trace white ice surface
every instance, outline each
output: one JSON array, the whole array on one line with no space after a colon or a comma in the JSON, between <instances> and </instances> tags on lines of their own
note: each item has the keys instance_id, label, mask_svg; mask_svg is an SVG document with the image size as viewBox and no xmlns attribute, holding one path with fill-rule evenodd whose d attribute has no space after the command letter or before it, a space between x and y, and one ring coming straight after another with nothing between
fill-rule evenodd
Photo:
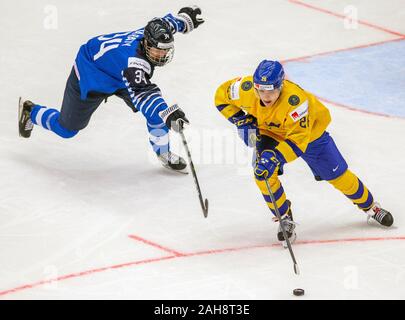
<instances>
[{"instance_id":1,"label":"white ice surface","mask_svg":"<svg viewBox=\"0 0 405 320\"><path fill-rule=\"evenodd\" d=\"M173 62L165 68L156 70L155 82L159 84L168 103L177 102L186 112L192 124L188 134L203 192L210 202L209 218L203 219L191 176L170 174L152 159L144 121L140 114L133 114L119 99L112 99L95 113L89 126L72 140L65 141L37 126L29 140L18 138L16 122L18 96L22 95L47 106L59 108L67 76L79 46L89 38L99 34L137 29L153 17L176 11L190 2L149 0L135 1L89 0L85 1L53 1L58 14L57 30L44 29L49 1L1 0L0 5L0 102L0 299L266 299L291 299L293 288L304 287L307 299L405 299L405 240L370 241L295 245L294 249L301 271L300 277L294 275L288 252L274 245L277 229L252 178L247 152L230 125L214 108L213 97L216 87L225 80L252 72L263 58L287 59L393 39L394 35L361 25L355 30L344 29L343 20L282 0L228 1L198 1L206 17L206 23L189 35L176 35L176 53ZM294 218L301 224L297 227L298 240L320 240L404 237L405 152L404 148L405 120L381 117L350 111L328 103L333 119L329 130L351 167L371 190L378 201L393 213L396 225L389 230L367 225L363 214L326 182L315 182L310 171L301 159L289 164L282 179L288 197L293 203ZM404 1L351 0L361 14L360 18L400 33L405 33ZM154 260L174 254L128 237L134 235L185 255L159 261ZM343 13L341 1L310 0L311 4ZM219 135L215 143L198 137L212 133ZM179 146L179 136L172 135L175 148L185 155Z\"/></svg>"}]
</instances>

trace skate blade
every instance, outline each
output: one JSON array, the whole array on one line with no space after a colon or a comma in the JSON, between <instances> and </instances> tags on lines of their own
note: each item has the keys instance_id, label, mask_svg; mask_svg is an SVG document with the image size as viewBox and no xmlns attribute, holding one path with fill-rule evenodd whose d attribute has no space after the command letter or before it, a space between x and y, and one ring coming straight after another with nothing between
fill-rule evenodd
<instances>
[{"instance_id":1,"label":"skate blade","mask_svg":"<svg viewBox=\"0 0 405 320\"><path fill-rule=\"evenodd\" d=\"M292 236L289 238L291 246L296 240L297 236L295 232L294 232ZM288 249L288 246L287 241L283 240L285 241L282 241L282 245L284 249Z\"/></svg>"},{"instance_id":2,"label":"skate blade","mask_svg":"<svg viewBox=\"0 0 405 320\"><path fill-rule=\"evenodd\" d=\"M187 171L187 167L181 170L176 170L167 165L166 165L161 162L162 166L166 169L172 172L174 172L185 175L189 174L188 169Z\"/></svg>"},{"instance_id":3,"label":"skate blade","mask_svg":"<svg viewBox=\"0 0 405 320\"><path fill-rule=\"evenodd\" d=\"M393 226L389 226L389 227L379 223L379 222L375 220L370 216L368 216L367 219L367 223L369 226L382 228L383 229L389 229Z\"/></svg>"},{"instance_id":4,"label":"skate blade","mask_svg":"<svg viewBox=\"0 0 405 320\"><path fill-rule=\"evenodd\" d=\"M18 126L19 136L22 137L22 135L20 131L20 125L22 114L23 109L23 105L24 99L23 101L22 97L19 97L18 108Z\"/></svg>"}]
</instances>

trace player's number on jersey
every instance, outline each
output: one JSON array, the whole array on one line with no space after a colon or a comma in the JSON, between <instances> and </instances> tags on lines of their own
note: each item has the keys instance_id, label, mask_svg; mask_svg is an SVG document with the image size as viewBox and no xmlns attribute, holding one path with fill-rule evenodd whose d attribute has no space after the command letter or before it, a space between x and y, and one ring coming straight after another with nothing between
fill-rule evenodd
<instances>
[{"instance_id":1,"label":"player's number on jersey","mask_svg":"<svg viewBox=\"0 0 405 320\"><path fill-rule=\"evenodd\" d=\"M127 35L132 32L127 32L125 33L121 33L115 34L111 36L101 36L97 38L99 41L103 41L100 46L100 49L98 53L93 57L94 61L95 61L101 57L107 52L118 47L123 40L123 37Z\"/></svg>"},{"instance_id":2,"label":"player's number on jersey","mask_svg":"<svg viewBox=\"0 0 405 320\"><path fill-rule=\"evenodd\" d=\"M305 128L307 128L307 126L309 123L309 117L307 120L307 117L303 117L300 121L300 127Z\"/></svg>"},{"instance_id":3,"label":"player's number on jersey","mask_svg":"<svg viewBox=\"0 0 405 320\"><path fill-rule=\"evenodd\" d=\"M147 83L147 80L146 80L144 72L141 70L137 70L136 69L135 74L134 80L136 84L140 84L142 82Z\"/></svg>"}]
</instances>

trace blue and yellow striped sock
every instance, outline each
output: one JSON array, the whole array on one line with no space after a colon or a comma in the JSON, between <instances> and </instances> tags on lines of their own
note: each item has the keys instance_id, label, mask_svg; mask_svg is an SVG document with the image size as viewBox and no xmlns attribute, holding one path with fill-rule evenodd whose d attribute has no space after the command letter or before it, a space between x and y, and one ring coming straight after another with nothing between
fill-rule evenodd
<instances>
[{"instance_id":1,"label":"blue and yellow striped sock","mask_svg":"<svg viewBox=\"0 0 405 320\"><path fill-rule=\"evenodd\" d=\"M339 190L356 205L362 210L367 211L371 208L374 202L373 197L371 193L358 177L349 170L347 170L344 174L337 178L333 180L327 181L330 183L337 189Z\"/></svg>"},{"instance_id":2,"label":"blue and yellow striped sock","mask_svg":"<svg viewBox=\"0 0 405 320\"><path fill-rule=\"evenodd\" d=\"M270 186L272 192L273 192L281 217L288 213L289 209L289 201L287 201L286 195L276 172L270 179L268 179ZM274 216L276 216L274 206L271 200L265 181L262 181L255 179L257 185L261 191L266 203L271 210Z\"/></svg>"}]
</instances>

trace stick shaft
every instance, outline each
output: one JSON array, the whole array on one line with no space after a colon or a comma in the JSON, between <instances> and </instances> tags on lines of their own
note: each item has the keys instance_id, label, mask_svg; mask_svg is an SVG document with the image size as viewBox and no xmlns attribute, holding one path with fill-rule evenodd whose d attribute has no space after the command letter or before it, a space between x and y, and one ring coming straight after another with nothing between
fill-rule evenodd
<instances>
[{"instance_id":1,"label":"stick shaft","mask_svg":"<svg viewBox=\"0 0 405 320\"><path fill-rule=\"evenodd\" d=\"M286 241L289 252L294 264L294 271L297 275L299 274L299 270L297 262L294 254L292 248L291 243L287 235L284 225L282 224L281 217L274 195L271 189L267 178L266 177L265 181L269 194L275 210L276 216L279 221L285 241Z\"/></svg>"},{"instance_id":2,"label":"stick shaft","mask_svg":"<svg viewBox=\"0 0 405 320\"><path fill-rule=\"evenodd\" d=\"M181 136L184 147L185 147L189 162L193 177L194 181L198 194L200 202L203 212L205 218L207 217L208 213L208 201L207 199L203 200L201 189L199 184L194 165L192 160L191 153L188 147L188 146L183 130L180 130L179 132Z\"/></svg>"}]
</instances>

